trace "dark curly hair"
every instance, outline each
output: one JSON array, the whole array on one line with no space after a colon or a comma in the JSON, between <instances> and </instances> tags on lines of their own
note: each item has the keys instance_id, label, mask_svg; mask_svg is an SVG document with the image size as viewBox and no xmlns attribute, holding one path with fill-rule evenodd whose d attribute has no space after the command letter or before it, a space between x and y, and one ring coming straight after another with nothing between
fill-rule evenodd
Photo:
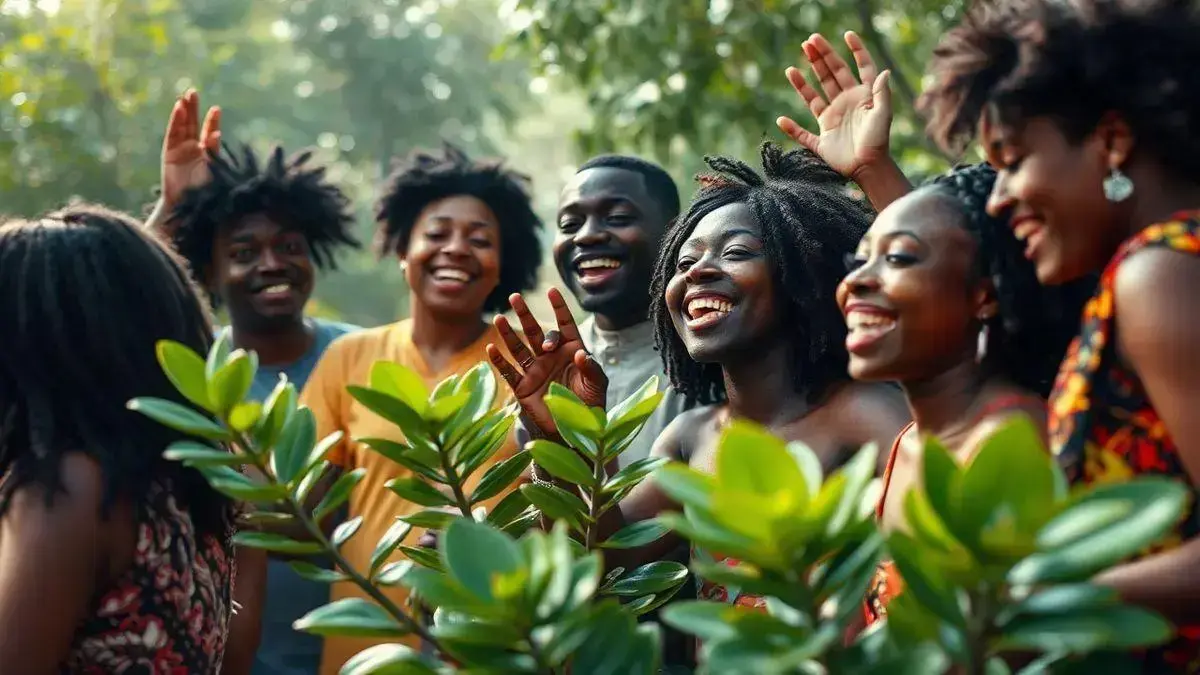
<instances>
[{"instance_id":1,"label":"dark curly hair","mask_svg":"<svg viewBox=\"0 0 1200 675\"><path fill-rule=\"evenodd\" d=\"M724 157L704 157L715 174L696 176L701 185L689 207L668 230L657 261L651 292L651 310L657 345L672 385L690 401L704 404L722 401L725 395L721 366L693 362L677 334L664 298L666 287L676 271L679 250L701 220L716 209L735 203L745 203L763 232L764 248L775 268L774 281L781 293L780 324L793 332L795 390L805 394L810 403L820 403L835 384L848 380L844 321L835 300L836 289L845 272L844 257L853 251L875 216L869 207L852 195L846 180L812 152L802 149L785 152L778 145L768 142L761 145L762 178L744 162Z\"/></svg>"},{"instance_id":2,"label":"dark curly hair","mask_svg":"<svg viewBox=\"0 0 1200 675\"><path fill-rule=\"evenodd\" d=\"M1094 276L1059 286L1050 287L1039 284L1034 266L1024 255L1024 244L1016 238L1005 217L997 218L988 214L985 207L996 178L996 171L987 164L957 166L953 171L933 179L916 191L943 196L956 205L962 217L961 224L977 241L976 271L980 276L992 280L1000 310L988 323L989 337L986 366L1026 389L1048 397L1055 376L1071 339L1077 334L1083 305L1095 287Z\"/></svg>"},{"instance_id":3,"label":"dark curly hair","mask_svg":"<svg viewBox=\"0 0 1200 675\"><path fill-rule=\"evenodd\" d=\"M543 247L538 233L543 224L533 209L529 193L530 178L506 168L501 160L472 161L463 151L447 143L440 155L418 149L395 163L393 173L388 179L377 209L377 243L380 255L400 254L407 250L410 236L421 212L432 203L452 196L467 195L479 199L493 212L500 226L500 276L498 285L485 302L483 311L502 311L507 308L509 295L535 288Z\"/></svg>"},{"instance_id":4,"label":"dark curly hair","mask_svg":"<svg viewBox=\"0 0 1200 675\"><path fill-rule=\"evenodd\" d=\"M1141 148L1171 169L1193 178L1200 176L1200 138L1193 129L1200 127L1200 36L1200 13L1194 0L1074 0L980 0L971 7L961 24L948 32L935 50L927 72L932 83L921 96L918 107L929 117L928 131L946 150L961 151L972 139L982 115L988 114L1004 125L1017 126L1032 116L1046 116L1056 121L1068 138L1076 142L1094 129L1104 114L1115 111L1131 126Z\"/></svg>"},{"instance_id":5,"label":"dark curly hair","mask_svg":"<svg viewBox=\"0 0 1200 675\"><path fill-rule=\"evenodd\" d=\"M98 206L72 205L32 221L11 220L0 227L0 372L0 514L8 509L16 492L28 486L41 486L51 500L64 489L60 464L67 453L81 452L100 465L104 483L102 513L107 514L118 497L128 499L141 510L152 483L167 487L190 514L199 533L230 536L235 506L212 488L197 471L162 457L165 447L187 437L126 408L131 397L151 396L190 406L165 376L156 359L156 343L167 338L206 354L214 337L209 311L178 255L147 233L133 218Z\"/></svg>"},{"instance_id":6,"label":"dark curly hair","mask_svg":"<svg viewBox=\"0 0 1200 675\"><path fill-rule=\"evenodd\" d=\"M327 181L325 168L308 164L313 151L305 150L286 158L282 148L274 147L266 164L261 163L251 148L244 145L237 151L224 144L221 153L210 154L211 182L185 192L171 217L179 224L174 231L174 244L202 284L206 280L212 261L214 243L219 229L232 226L250 215L266 214L281 226L298 231L305 237L318 267L336 268L335 254L340 247L356 247L360 245L353 233L355 221L349 200L341 190Z\"/></svg>"},{"instance_id":7,"label":"dark curly hair","mask_svg":"<svg viewBox=\"0 0 1200 675\"><path fill-rule=\"evenodd\" d=\"M681 203L678 188L669 174L661 166L638 157L614 154L606 154L591 158L578 168L576 174L595 168L614 168L633 172L642 176L649 194L658 204L667 222L679 215Z\"/></svg>"}]
</instances>

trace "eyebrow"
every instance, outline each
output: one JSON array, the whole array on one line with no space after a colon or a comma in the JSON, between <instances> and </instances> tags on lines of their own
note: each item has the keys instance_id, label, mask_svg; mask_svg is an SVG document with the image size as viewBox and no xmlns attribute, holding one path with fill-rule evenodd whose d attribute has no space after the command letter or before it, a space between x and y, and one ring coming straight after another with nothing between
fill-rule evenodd
<instances>
[{"instance_id":1,"label":"eyebrow","mask_svg":"<svg viewBox=\"0 0 1200 675\"><path fill-rule=\"evenodd\" d=\"M895 230L884 234L877 238L881 240L891 240L900 237L908 237L914 240L920 244L925 245L925 241L912 230ZM873 242L870 236L865 236L860 240L860 245L869 245Z\"/></svg>"},{"instance_id":2,"label":"eyebrow","mask_svg":"<svg viewBox=\"0 0 1200 675\"><path fill-rule=\"evenodd\" d=\"M638 210L636 202L631 198L621 195L602 195L597 197L587 197L579 198L565 204L559 208L559 214L572 211L580 210L584 208L584 204L596 203L597 205L611 207L619 205L626 205Z\"/></svg>"},{"instance_id":3,"label":"eyebrow","mask_svg":"<svg viewBox=\"0 0 1200 675\"><path fill-rule=\"evenodd\" d=\"M467 223L470 228L474 230L486 229L492 225L492 223L478 220L472 220ZM453 224L457 220L449 216L438 215L433 217L433 221L440 224Z\"/></svg>"}]
</instances>

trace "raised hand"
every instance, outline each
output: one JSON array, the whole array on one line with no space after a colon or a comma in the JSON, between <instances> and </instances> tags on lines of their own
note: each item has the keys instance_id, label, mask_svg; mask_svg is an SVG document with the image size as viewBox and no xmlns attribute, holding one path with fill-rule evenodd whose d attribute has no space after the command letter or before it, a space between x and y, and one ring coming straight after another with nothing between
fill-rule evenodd
<instances>
[{"instance_id":1,"label":"raised hand","mask_svg":"<svg viewBox=\"0 0 1200 675\"><path fill-rule=\"evenodd\" d=\"M788 117L778 117L777 124L782 131L806 148L817 154L842 175L853 179L864 169L888 159L890 128L892 118L891 97L888 85L889 71L879 72L873 59L860 37L853 32L846 32L845 39L860 72L857 79L847 63L823 36L815 34L803 43L804 52L826 97L816 91L797 68L789 67L786 72L788 79L818 123L820 134L814 134Z\"/></svg>"},{"instance_id":2,"label":"raised hand","mask_svg":"<svg viewBox=\"0 0 1200 675\"><path fill-rule=\"evenodd\" d=\"M545 334L520 294L510 296L510 303L521 325L526 341L522 341L504 316L495 317L495 325L515 363L508 361L495 344L486 345L488 357L512 390L528 422L545 436L555 437L559 433L543 400L551 384L556 382L570 390L589 406L605 407L606 401L607 378L600 366L588 353L581 339L578 329L564 298L557 289L550 289L548 297L555 314L558 329Z\"/></svg>"},{"instance_id":3,"label":"raised hand","mask_svg":"<svg viewBox=\"0 0 1200 675\"><path fill-rule=\"evenodd\" d=\"M209 108L201 124L199 113L199 98L196 90L190 89L175 102L164 138L161 162L161 182L164 202L174 205L187 189L205 184L210 178L207 154L218 152L220 147L220 108L215 106Z\"/></svg>"}]
</instances>

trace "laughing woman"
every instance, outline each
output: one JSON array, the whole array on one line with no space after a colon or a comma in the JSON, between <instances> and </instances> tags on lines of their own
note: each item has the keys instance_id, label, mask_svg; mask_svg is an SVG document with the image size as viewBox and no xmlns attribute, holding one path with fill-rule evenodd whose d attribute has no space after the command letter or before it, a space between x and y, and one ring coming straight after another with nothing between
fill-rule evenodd
<instances>
[{"instance_id":1,"label":"laughing woman","mask_svg":"<svg viewBox=\"0 0 1200 675\"><path fill-rule=\"evenodd\" d=\"M1014 229L1043 284L1058 284L1091 273L1101 273L1098 289L1085 310L1081 331L1062 365L1050 402L1049 441L1074 482L1118 482L1139 475L1158 475L1200 486L1200 418L1194 411L1200 392L1200 296L1200 158L1200 40L1200 15L1192 2L1032 1L1015 14L1011 3L983 2L938 47L930 66L932 84L923 99L935 138L948 147L960 147L977 135L999 176L988 206L994 212L1011 211ZM1194 505L1164 549L1102 573L1097 581L1111 585L1127 600L1155 609L1180 625L1178 641L1144 657L1144 673L1200 672L1200 519Z\"/></svg>"},{"instance_id":2,"label":"laughing woman","mask_svg":"<svg viewBox=\"0 0 1200 675\"><path fill-rule=\"evenodd\" d=\"M534 286L540 261L539 220L532 210L524 178L496 162L474 161L449 146L441 153L415 152L392 174L379 210L379 239L382 255L398 258L409 288L410 319L341 337L328 348L308 381L302 397L316 415L320 436L343 430L345 439L331 450L329 460L345 471L363 467L369 472L349 498L349 518L363 516L362 532L347 542L341 551L355 567L366 568L376 543L399 516L419 510L419 506L399 499L383 486L390 479L409 475L408 470L356 441L371 437L399 440L397 428L362 407L346 392L346 385L367 385L371 366L380 359L399 363L417 372L430 388L451 375L461 375L485 358L485 344L499 340L485 315L502 310L508 295ZM356 652L384 639L330 638L326 641L321 672L332 675ZM333 586L333 598L361 597L361 590L341 582ZM399 605L408 595L398 586L384 590ZM416 646L416 636L407 639Z\"/></svg>"},{"instance_id":3,"label":"laughing woman","mask_svg":"<svg viewBox=\"0 0 1200 675\"><path fill-rule=\"evenodd\" d=\"M899 392L882 386L852 383L847 373L846 330L835 301L835 290L845 271L845 261L870 223L870 212L851 197L842 178L808 151L783 152L777 145L765 144L762 150L764 178L740 161L723 158L707 160L718 175L705 177L693 203L667 233L652 288L652 308L658 344L673 386L701 406L679 416L659 437L651 454L687 463L701 471L712 472L720 434L733 418L753 420L786 440L804 442L815 451L827 472L838 467L866 443L890 444L908 419ZM560 348L536 355L536 362L573 361L560 379L590 403L603 404L599 368L582 350L568 312L560 301L557 306L563 341ZM651 480L634 490L604 524L604 530L655 517L675 505ZM537 363L522 373L491 349L492 360L522 396L518 397L529 419L547 419L538 388L527 379L556 369ZM608 565L629 567L664 558L679 542L669 535L642 549L609 552ZM700 597L748 606L763 606L763 598L733 595L726 589L706 583ZM515 336L505 332L510 350L523 351ZM527 337L540 343L540 331L527 331Z\"/></svg>"}]
</instances>

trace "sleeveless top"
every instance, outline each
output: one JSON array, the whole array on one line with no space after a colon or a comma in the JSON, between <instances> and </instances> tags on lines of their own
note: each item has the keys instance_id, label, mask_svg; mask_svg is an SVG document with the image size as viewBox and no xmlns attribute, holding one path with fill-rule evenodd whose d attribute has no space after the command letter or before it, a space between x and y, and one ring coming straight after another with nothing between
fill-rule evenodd
<instances>
[{"instance_id":1,"label":"sleeveless top","mask_svg":"<svg viewBox=\"0 0 1200 675\"><path fill-rule=\"evenodd\" d=\"M231 613L232 545L221 537L196 535L189 512L180 509L170 491L161 486L153 486L138 518L135 554L131 565L112 586L101 590L93 600L89 616L77 628L68 658L60 668L60 673L95 675L114 673L137 673L145 675L214 674L220 670Z\"/></svg>"},{"instance_id":2,"label":"sleeveless top","mask_svg":"<svg viewBox=\"0 0 1200 675\"><path fill-rule=\"evenodd\" d=\"M900 575L893 562L888 559L879 564L868 587L863 607L863 614L867 626L887 617L887 605L902 591L903 585ZM890 451L882 482L882 490L876 508L877 521L882 521L885 503L895 463L898 456L902 439L915 425L915 421L911 421L903 428L894 441ZM984 407L976 417L976 422L1001 412L1019 410L1033 399L1029 395L1011 394L999 398Z\"/></svg>"},{"instance_id":3,"label":"sleeveless top","mask_svg":"<svg viewBox=\"0 0 1200 675\"><path fill-rule=\"evenodd\" d=\"M1176 214L1170 221L1146 228L1123 244L1103 272L1095 293L1084 309L1080 334L1072 343L1058 375L1050 400L1049 427L1051 446L1072 483L1108 483L1125 481L1139 475L1158 475L1189 481L1174 441L1148 397L1137 374L1116 349L1116 313L1114 287L1119 266L1131 255L1146 248L1164 248L1200 257L1200 212ZM1200 625L1179 626L1177 639L1166 647L1145 653L1144 673L1200 673ZM1183 519L1165 542L1144 552L1143 556L1176 547L1200 533L1200 526L1194 498ZM1165 292L1192 292L1188 288Z\"/></svg>"}]
</instances>

